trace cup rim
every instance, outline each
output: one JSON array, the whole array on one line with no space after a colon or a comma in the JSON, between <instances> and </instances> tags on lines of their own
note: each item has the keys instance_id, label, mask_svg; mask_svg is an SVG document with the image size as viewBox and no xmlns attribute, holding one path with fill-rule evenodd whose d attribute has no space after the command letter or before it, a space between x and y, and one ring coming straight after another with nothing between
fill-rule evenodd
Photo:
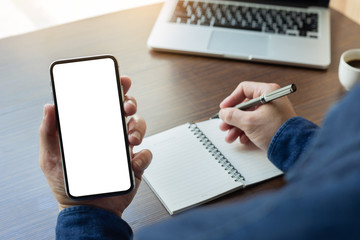
<instances>
[{"instance_id":1,"label":"cup rim","mask_svg":"<svg viewBox=\"0 0 360 240\"><path fill-rule=\"evenodd\" d=\"M351 61L355 59L358 60L360 60L360 48L358 49L350 49L342 53L341 58L340 58L342 63L343 62L345 66L351 69L357 71L355 72L360 72L360 68L357 68L352 66L348 64L348 61ZM351 54L354 54L355 52L355 55L348 56ZM345 59L346 57L346 61Z\"/></svg>"}]
</instances>

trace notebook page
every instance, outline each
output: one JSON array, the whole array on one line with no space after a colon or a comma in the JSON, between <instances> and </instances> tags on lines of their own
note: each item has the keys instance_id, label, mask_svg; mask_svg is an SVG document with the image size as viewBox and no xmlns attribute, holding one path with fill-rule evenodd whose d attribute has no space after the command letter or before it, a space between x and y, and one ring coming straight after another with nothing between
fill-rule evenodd
<instances>
[{"instance_id":1,"label":"notebook page","mask_svg":"<svg viewBox=\"0 0 360 240\"><path fill-rule=\"evenodd\" d=\"M153 158L152 162L145 172L144 175L146 181L168 210L170 214L176 213L189 207L197 205L210 200L217 196L221 195L242 186L242 183L234 181L228 174L203 146L192 132L188 128L190 124L185 124L155 135L145 138L139 149L150 149L153 154Z\"/></svg>"},{"instance_id":2,"label":"notebook page","mask_svg":"<svg viewBox=\"0 0 360 240\"><path fill-rule=\"evenodd\" d=\"M222 120L218 119L214 119L205 121L196 124L202 131L232 164L245 178L245 185L247 185L259 182L282 174L282 172L271 163L267 158L266 152L259 149L252 145L250 146L246 146L242 144L237 140L231 144L225 142L225 138L227 133L220 130L219 126Z\"/></svg>"}]
</instances>

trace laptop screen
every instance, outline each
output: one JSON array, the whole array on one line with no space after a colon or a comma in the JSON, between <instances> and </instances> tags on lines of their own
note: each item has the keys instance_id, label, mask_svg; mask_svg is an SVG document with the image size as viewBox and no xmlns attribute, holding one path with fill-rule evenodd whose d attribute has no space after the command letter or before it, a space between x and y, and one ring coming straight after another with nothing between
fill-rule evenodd
<instances>
[{"instance_id":1,"label":"laptop screen","mask_svg":"<svg viewBox=\"0 0 360 240\"><path fill-rule=\"evenodd\" d=\"M262 3L263 4L272 4L290 6L295 6L302 7L313 6L317 6L328 7L329 3L329 0L242 0L242 2L243 2Z\"/></svg>"}]
</instances>

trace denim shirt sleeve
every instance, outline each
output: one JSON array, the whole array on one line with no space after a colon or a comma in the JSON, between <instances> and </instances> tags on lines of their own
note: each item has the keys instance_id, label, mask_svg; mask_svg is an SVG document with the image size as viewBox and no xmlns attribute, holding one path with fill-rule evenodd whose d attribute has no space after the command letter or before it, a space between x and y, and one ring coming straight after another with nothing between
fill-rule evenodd
<instances>
[{"instance_id":1,"label":"denim shirt sleeve","mask_svg":"<svg viewBox=\"0 0 360 240\"><path fill-rule=\"evenodd\" d=\"M60 240L65 239L101 239L105 240L116 239L133 239L133 232L129 225L117 215L108 211L98 208L87 206L75 206L64 209L60 212L57 219L56 232L56 239Z\"/></svg>"},{"instance_id":2,"label":"denim shirt sleeve","mask_svg":"<svg viewBox=\"0 0 360 240\"><path fill-rule=\"evenodd\" d=\"M294 117L285 122L276 133L272 139L268 149L268 157L271 162L280 169L285 172L289 170L297 160L302 153L306 150L309 145L315 134L319 128L317 125L301 117Z\"/></svg>"}]
</instances>

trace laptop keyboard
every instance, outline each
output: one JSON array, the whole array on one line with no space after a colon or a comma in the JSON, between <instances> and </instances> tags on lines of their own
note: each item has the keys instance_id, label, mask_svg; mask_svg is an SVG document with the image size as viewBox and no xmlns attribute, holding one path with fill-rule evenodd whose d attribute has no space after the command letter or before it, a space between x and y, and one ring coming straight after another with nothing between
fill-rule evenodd
<instances>
[{"instance_id":1,"label":"laptop keyboard","mask_svg":"<svg viewBox=\"0 0 360 240\"><path fill-rule=\"evenodd\" d=\"M314 12L303 12L296 10L277 9L245 6L226 4L196 1L186 1L179 0L170 21L171 22L182 24L187 24L238 29L270 33L303 37L318 38L318 14Z\"/></svg>"}]
</instances>

